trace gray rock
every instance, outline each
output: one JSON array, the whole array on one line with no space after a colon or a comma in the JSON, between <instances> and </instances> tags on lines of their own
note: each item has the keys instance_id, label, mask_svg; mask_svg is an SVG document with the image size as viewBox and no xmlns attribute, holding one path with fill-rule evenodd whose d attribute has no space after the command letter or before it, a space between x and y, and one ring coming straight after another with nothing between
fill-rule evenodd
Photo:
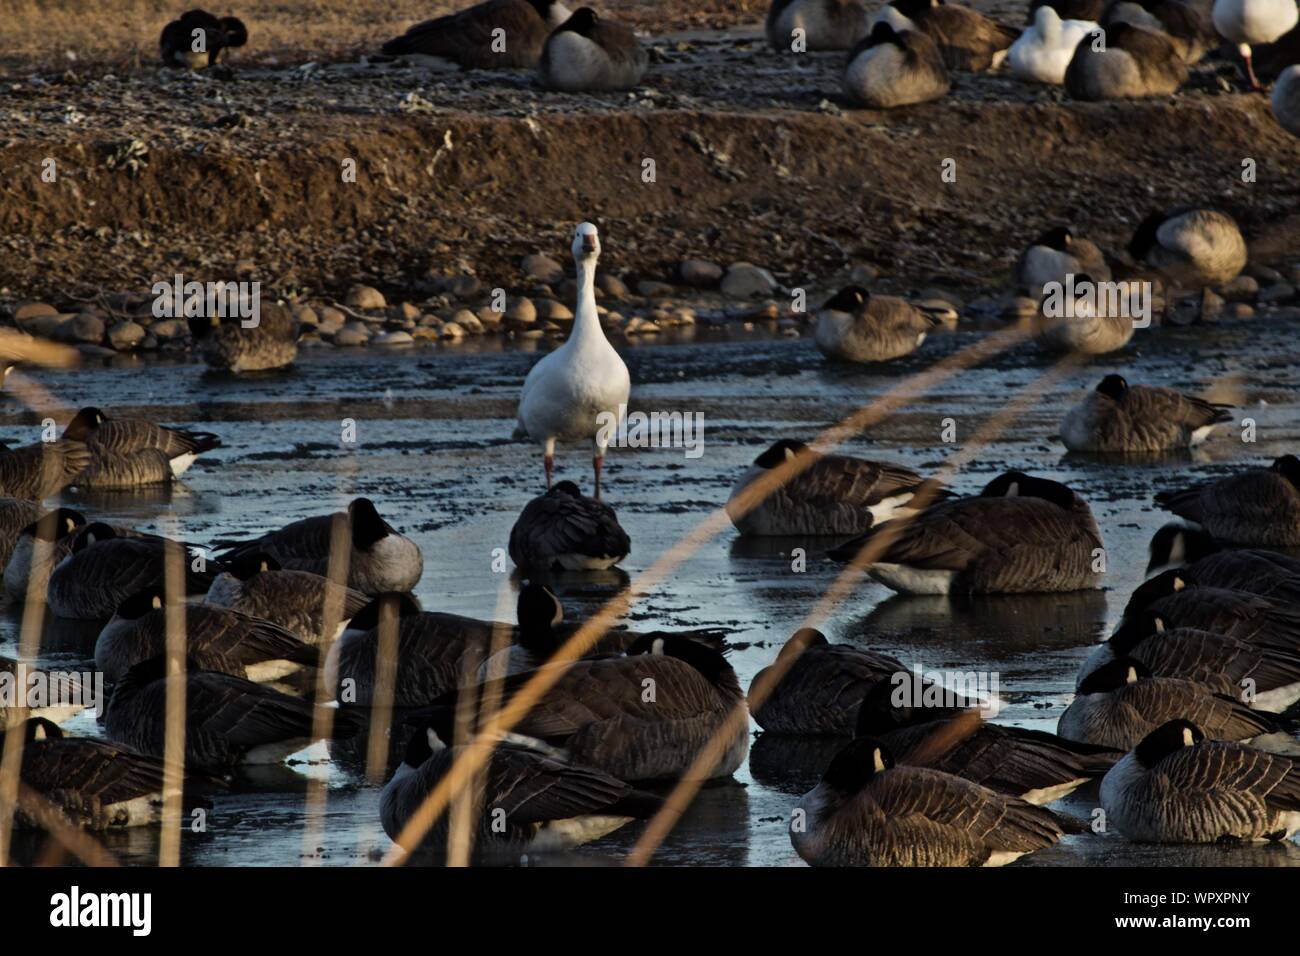
<instances>
[{"instance_id":1,"label":"gray rock","mask_svg":"<svg viewBox=\"0 0 1300 956\"><path fill-rule=\"evenodd\" d=\"M1249 263L1246 268L1246 273L1255 278L1262 284L1274 284L1283 281L1283 277L1281 273L1274 269L1264 265L1253 263Z\"/></svg>"},{"instance_id":2,"label":"gray rock","mask_svg":"<svg viewBox=\"0 0 1300 956\"><path fill-rule=\"evenodd\" d=\"M684 261L679 265L679 273L684 283L697 288L710 288L716 286L723 277L724 271L719 265L708 261L691 259Z\"/></svg>"},{"instance_id":3,"label":"gray rock","mask_svg":"<svg viewBox=\"0 0 1300 956\"><path fill-rule=\"evenodd\" d=\"M333 335L334 345L347 347L364 345L371 339L371 332L363 322L351 321Z\"/></svg>"},{"instance_id":4,"label":"gray rock","mask_svg":"<svg viewBox=\"0 0 1300 956\"><path fill-rule=\"evenodd\" d=\"M124 320L113 325L107 332L108 342L115 349L119 351L127 351L135 349L141 345L147 335L145 329L137 323L129 320Z\"/></svg>"},{"instance_id":5,"label":"gray rock","mask_svg":"<svg viewBox=\"0 0 1300 956\"><path fill-rule=\"evenodd\" d=\"M628 288L624 282L616 276L607 273L603 273L597 276L597 291L602 292L611 299L617 300L626 299L630 293ZM565 294L565 298L573 298L573 292Z\"/></svg>"},{"instance_id":6,"label":"gray rock","mask_svg":"<svg viewBox=\"0 0 1300 956\"><path fill-rule=\"evenodd\" d=\"M323 335L333 335L347 323L348 317L340 310L332 306L324 306L319 313L318 331Z\"/></svg>"},{"instance_id":7,"label":"gray rock","mask_svg":"<svg viewBox=\"0 0 1300 956\"><path fill-rule=\"evenodd\" d=\"M1269 304L1288 301L1296 296L1296 288L1288 283L1278 283L1269 286L1261 291L1258 297L1259 304Z\"/></svg>"},{"instance_id":8,"label":"gray rock","mask_svg":"<svg viewBox=\"0 0 1300 956\"><path fill-rule=\"evenodd\" d=\"M776 281L768 271L746 262L737 262L729 267L721 283L721 292L731 298L742 299L769 295L776 289Z\"/></svg>"},{"instance_id":9,"label":"gray rock","mask_svg":"<svg viewBox=\"0 0 1300 956\"><path fill-rule=\"evenodd\" d=\"M455 298L462 301L473 298L480 293L482 286L480 282L475 276L461 275L450 280L445 287L445 291Z\"/></svg>"},{"instance_id":10,"label":"gray rock","mask_svg":"<svg viewBox=\"0 0 1300 956\"><path fill-rule=\"evenodd\" d=\"M293 315L300 327L304 329L317 327L320 323L320 318L314 309L308 305L302 304L294 307L293 311Z\"/></svg>"},{"instance_id":11,"label":"gray rock","mask_svg":"<svg viewBox=\"0 0 1300 956\"><path fill-rule=\"evenodd\" d=\"M557 322L571 322L575 318L572 312L565 304L553 299L544 299L537 303L537 309L538 317L546 321Z\"/></svg>"},{"instance_id":12,"label":"gray rock","mask_svg":"<svg viewBox=\"0 0 1300 956\"><path fill-rule=\"evenodd\" d=\"M1212 321L1220 316L1224 308L1224 299L1207 287L1202 292L1200 303L1200 318L1204 321Z\"/></svg>"},{"instance_id":13,"label":"gray rock","mask_svg":"<svg viewBox=\"0 0 1300 956\"><path fill-rule=\"evenodd\" d=\"M88 313L80 313L65 321L55 330L55 338L60 341L71 344L84 343L97 345L103 340L105 329L105 323L99 316Z\"/></svg>"},{"instance_id":14,"label":"gray rock","mask_svg":"<svg viewBox=\"0 0 1300 956\"><path fill-rule=\"evenodd\" d=\"M642 280L637 283L637 290L638 294L646 298L664 298L671 297L674 293L674 288L670 284L655 280Z\"/></svg>"},{"instance_id":15,"label":"gray rock","mask_svg":"<svg viewBox=\"0 0 1300 956\"><path fill-rule=\"evenodd\" d=\"M187 321L173 318L155 322L150 329L151 335L161 341L168 342L190 337Z\"/></svg>"},{"instance_id":16,"label":"gray rock","mask_svg":"<svg viewBox=\"0 0 1300 956\"><path fill-rule=\"evenodd\" d=\"M60 314L53 306L42 302L29 302L18 306L14 313L14 321L21 325L25 320L42 316L51 316Z\"/></svg>"},{"instance_id":17,"label":"gray rock","mask_svg":"<svg viewBox=\"0 0 1300 956\"><path fill-rule=\"evenodd\" d=\"M385 308L386 300L380 292L372 287L361 285L354 285L348 291L345 302L348 307L361 311L377 310Z\"/></svg>"},{"instance_id":18,"label":"gray rock","mask_svg":"<svg viewBox=\"0 0 1300 956\"><path fill-rule=\"evenodd\" d=\"M527 280L548 284L559 282L564 278L564 270L560 264L547 256L539 254L533 254L524 257L521 264L521 268Z\"/></svg>"},{"instance_id":19,"label":"gray rock","mask_svg":"<svg viewBox=\"0 0 1300 956\"><path fill-rule=\"evenodd\" d=\"M537 310L530 299L522 297L510 303L504 317L507 324L511 326L529 326L537 321Z\"/></svg>"},{"instance_id":20,"label":"gray rock","mask_svg":"<svg viewBox=\"0 0 1300 956\"><path fill-rule=\"evenodd\" d=\"M372 339L371 344L377 346L406 346L414 343L414 339L411 334L406 331L399 330L384 333Z\"/></svg>"},{"instance_id":21,"label":"gray rock","mask_svg":"<svg viewBox=\"0 0 1300 956\"><path fill-rule=\"evenodd\" d=\"M1249 302L1254 300L1259 290L1259 283L1255 278L1243 274L1220 287L1219 291L1225 300L1232 302Z\"/></svg>"}]
</instances>

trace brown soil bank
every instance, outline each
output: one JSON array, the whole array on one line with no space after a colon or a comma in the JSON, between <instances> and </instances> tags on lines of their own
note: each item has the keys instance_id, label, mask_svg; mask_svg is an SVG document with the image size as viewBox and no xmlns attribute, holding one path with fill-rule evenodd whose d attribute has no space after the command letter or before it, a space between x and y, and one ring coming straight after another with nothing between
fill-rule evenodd
<instances>
[{"instance_id":1,"label":"brown soil bank","mask_svg":"<svg viewBox=\"0 0 1300 956\"><path fill-rule=\"evenodd\" d=\"M456 75L436 82L415 71L389 71L381 82L345 75L295 88L291 70L224 84L203 80L126 83L107 81L6 92L0 102L39 120L58 109L81 117L0 131L0 168L17 171L0 191L0 283L11 295L52 296L144 288L179 271L198 279L252 275L281 292L337 293L358 280L401 294L427 287L429 274L473 272L486 283L517 286L521 256L539 250L565 262L572 222L588 218L603 227L606 268L635 277L666 278L681 259L746 260L768 268L789 285L824 283L857 263L873 266L885 286L969 289L1003 285L1014 255L1041 229L1065 221L1117 253L1146 212L1175 202L1211 203L1236 215L1262 264L1300 253L1300 142L1277 128L1263 96L1193 90L1168 99L1092 104L1062 101L1061 94L993 77L961 77L952 97L890 114L844 109L833 100L839 57L808 58L811 71L741 43L723 49L756 64L751 78L722 56L698 77L668 60L661 89L637 96L549 97L530 88L528 77ZM58 181L44 183L39 174L48 157L57 163ZM1255 182L1242 181L1245 160L1254 162ZM944 181L946 160L955 161L955 182ZM343 175L347 159L356 161L355 182Z\"/></svg>"}]
</instances>

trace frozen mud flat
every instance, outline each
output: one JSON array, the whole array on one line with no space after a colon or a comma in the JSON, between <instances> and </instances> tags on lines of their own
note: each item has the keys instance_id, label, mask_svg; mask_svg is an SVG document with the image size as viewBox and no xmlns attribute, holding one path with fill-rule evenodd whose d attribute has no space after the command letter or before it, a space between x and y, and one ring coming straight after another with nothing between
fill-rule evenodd
<instances>
[{"instance_id":1,"label":"frozen mud flat","mask_svg":"<svg viewBox=\"0 0 1300 956\"><path fill-rule=\"evenodd\" d=\"M130 363L30 375L66 406L95 405L168 423L198 423L222 436L225 446L201 459L174 489L149 495L68 497L69 503L97 516L159 530L168 513L190 541L257 532L367 496L424 550L426 566L417 594L427 609L513 619L512 580L491 570L492 549L504 547L517 511L544 487L539 450L509 441L519 384L535 354L430 348L404 351L312 350L287 374L238 380L213 375L197 364ZM927 669L998 671L1004 708L997 720L1051 730L1072 692L1076 668L1090 645L1107 633L1143 572L1150 533L1168 517L1151 505L1153 491L1294 452L1300 444L1300 364L1293 312L1268 321L1146 331L1128 351L1070 369L961 472L954 486L968 493L1011 466L1065 481L1089 499L1103 531L1109 559L1105 591L959 601L896 597L877 583L865 583L822 626L832 640L859 643ZM986 333L962 331L933 338L913 358L885 367L828 367L810 341L735 336L729 341L648 344L624 350L634 383L633 408L705 414L703 456L688 460L679 449L611 450L605 494L634 541L625 571L634 576L724 501L735 477L776 437L807 438L913 373ZM378 824L377 792L351 760L330 761L322 745L302 754L307 763L217 798L206 835L186 835L183 860L195 865L369 864L390 846ZM726 627L740 647L731 658L744 686L772 657L840 570L820 556L829 541L741 541L730 530L709 543L627 617L630 627ZM837 743L759 737L736 779L707 788L655 857L663 865L799 865L787 838L788 814L797 796L812 785ZM1113 370L1136 382L1168 385L1234 402L1258 424L1258 443L1242 444L1239 429L1227 428L1197 454L1123 463L1068 456L1054 436L1062 411ZM855 439L846 450L930 471L1049 365L1029 344L948 381ZM1300 863L1300 847L1168 848L1134 846L1113 834L1073 836L1022 865L1198 864L1285 865ZM89 666L94 634L71 632L48 640L42 663ZM560 592L572 620L589 615L617 581L567 582ZM304 847L303 807L308 773L328 782L325 828ZM108 836L108 847L128 863L156 861L157 828ZM8 395L0 406L0 438L33 441L43 412L25 411ZM634 826L585 848L576 860L594 864L618 863L640 832ZM590 450L566 445L557 453L557 475L590 487ZM1056 807L1086 819L1097 798L1093 787ZM15 654L17 631L13 616L4 619L0 653ZM809 551L807 571L793 574L788 551L802 543ZM939 441L944 417L956 420L957 444ZM340 443L345 417L356 420L357 444ZM98 733L92 716L69 725L77 733ZM17 852L35 860L42 850L27 838Z\"/></svg>"}]
</instances>

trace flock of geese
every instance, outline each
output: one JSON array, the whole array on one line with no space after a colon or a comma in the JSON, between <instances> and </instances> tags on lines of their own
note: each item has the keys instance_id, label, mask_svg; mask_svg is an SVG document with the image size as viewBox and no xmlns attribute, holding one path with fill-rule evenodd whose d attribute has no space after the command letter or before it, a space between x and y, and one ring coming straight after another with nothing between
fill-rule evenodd
<instances>
[{"instance_id":1,"label":"flock of geese","mask_svg":"<svg viewBox=\"0 0 1300 956\"><path fill-rule=\"evenodd\" d=\"M1300 36L1296 0L1031 0L1024 29L995 21L969 8L942 0L894 0L872 9L866 0L772 0L765 26L768 41L777 52L848 51L842 76L845 95L859 105L884 109L936 100L949 92L952 72L984 72L1005 67L1026 82L1062 86L1077 100L1097 100L1161 96L1175 93L1189 78L1189 68L1208 55L1235 48L1251 89L1261 89L1251 48L1267 44L1267 77L1276 80L1271 104L1281 127L1300 136ZM624 90L641 84L649 63L649 53L631 29L584 6L572 13L557 0L487 0L467 9L418 24L382 45L382 54L461 69L534 68L543 87L566 92ZM222 50L246 44L249 32L241 20L192 10L166 26L160 39L160 58L169 66L200 68L217 64Z\"/></svg>"},{"instance_id":2,"label":"flock of geese","mask_svg":"<svg viewBox=\"0 0 1300 956\"><path fill-rule=\"evenodd\" d=\"M54 443L0 452L0 555L8 594L58 617L98 621L94 665L110 686L102 741L65 735L58 725L78 710L64 705L0 712L8 746L21 741L21 780L71 825L95 829L155 823L162 801L168 695L184 685L186 802L219 800L223 780L251 766L277 764L323 736L338 742L360 734L383 708L399 760L380 795L380 824L395 841L465 749L473 724L545 670L551 685L511 730L499 735L485 770L474 854L483 861L586 843L662 808L661 787L689 773L706 744L717 748L706 779L729 777L749 754L746 711L768 735L845 738L816 786L791 809L790 840L799 856L818 865L999 865L1054 844L1080 823L1045 807L1098 777L1107 824L1133 840L1178 843L1284 840L1300 829L1300 764L1286 718L1300 699L1300 560L1270 549L1300 547L1300 459L1290 455L1212 482L1159 493L1155 503L1179 518L1153 537L1147 580L1131 594L1115 633L1089 656L1055 734L984 723L978 699L895 695L900 675L922 681L899 660L801 628L745 691L727 658L727 638L717 631L607 631L584 657L561 665L551 659L577 629L548 585L554 572L611 568L629 554L631 540L609 505L552 476L554 444L593 438L596 415L627 403L629 372L600 329L592 288L600 246L595 226L580 224L571 245L580 281L574 328L566 343L538 361L523 383L516 434L543 447L548 490L525 506L508 538L522 581L514 626L424 610L411 594L424 572L421 550L361 497L340 514L309 517L249 538L219 538L203 548L38 503L66 487L137 487L178 475L220 442L216 436L82 409ZM899 465L819 452L797 440L779 439L739 477L726 508L741 535L820 536L832 560L858 563L896 592L959 595L1073 591L1100 586L1103 536L1087 502L1065 484L1012 470L967 496ZM1098 452L1186 448L1226 418L1226 407L1108 376L1064 421L1066 439ZM183 673L168 672L168 620L183 615L187 662ZM448 846L447 818L404 848ZM779 468L776 491L755 503L747 491ZM317 701L294 680L317 677L327 696ZM39 808L19 803L18 823L41 825ZM593 439L596 482L605 446Z\"/></svg>"}]
</instances>

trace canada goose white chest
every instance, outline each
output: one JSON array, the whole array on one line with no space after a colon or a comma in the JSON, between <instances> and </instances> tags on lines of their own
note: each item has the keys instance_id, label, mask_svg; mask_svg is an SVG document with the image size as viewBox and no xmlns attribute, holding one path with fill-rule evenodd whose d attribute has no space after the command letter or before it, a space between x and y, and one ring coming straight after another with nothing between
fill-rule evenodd
<instances>
[{"instance_id":1,"label":"canada goose white chest","mask_svg":"<svg viewBox=\"0 0 1300 956\"><path fill-rule=\"evenodd\" d=\"M875 108L889 108L928 101L946 94L950 85L948 75L938 48L930 37L916 30L897 31L887 22L882 20L873 27L871 33L854 47L847 62L843 83L846 95L858 103Z\"/></svg>"},{"instance_id":2,"label":"canada goose white chest","mask_svg":"<svg viewBox=\"0 0 1300 956\"><path fill-rule=\"evenodd\" d=\"M550 34L543 49L538 71L542 84L549 88L562 91L594 91L627 89L638 84L648 67L648 54L629 27L600 18L590 7L582 7Z\"/></svg>"}]
</instances>

